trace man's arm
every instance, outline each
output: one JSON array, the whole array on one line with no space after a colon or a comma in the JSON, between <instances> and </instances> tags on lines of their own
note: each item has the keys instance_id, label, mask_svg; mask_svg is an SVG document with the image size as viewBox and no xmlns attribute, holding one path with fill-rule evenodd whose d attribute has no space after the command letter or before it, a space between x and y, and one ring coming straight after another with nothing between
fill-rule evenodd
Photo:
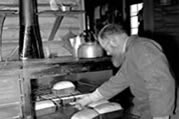
<instances>
[{"instance_id":1,"label":"man's arm","mask_svg":"<svg viewBox=\"0 0 179 119\"><path fill-rule=\"evenodd\" d=\"M125 80L123 73L122 75L122 70L121 70L119 71L118 71L116 75L111 77L109 80L104 83L93 92L83 96L82 98L76 101L73 105L77 106L76 107L76 108L81 109L86 105L87 105L100 100L105 99L107 100L119 93L123 90L128 87L128 83L126 79Z\"/></svg>"},{"instance_id":2,"label":"man's arm","mask_svg":"<svg viewBox=\"0 0 179 119\"><path fill-rule=\"evenodd\" d=\"M118 72L117 71L116 75L112 76L109 80L104 83L98 88L97 89L100 93L105 99L109 99L121 92L128 87L129 87L129 83L127 79L126 78L124 70L125 68L123 65Z\"/></svg>"}]
</instances>

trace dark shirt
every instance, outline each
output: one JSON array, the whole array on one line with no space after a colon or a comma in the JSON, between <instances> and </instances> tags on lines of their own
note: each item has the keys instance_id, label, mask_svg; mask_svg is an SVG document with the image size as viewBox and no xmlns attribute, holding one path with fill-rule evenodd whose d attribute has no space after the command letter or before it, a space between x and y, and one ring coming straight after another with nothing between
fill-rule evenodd
<instances>
[{"instance_id":1,"label":"dark shirt","mask_svg":"<svg viewBox=\"0 0 179 119\"><path fill-rule=\"evenodd\" d=\"M104 97L108 99L121 92L126 88L130 87L131 91L135 97L134 100L134 107L132 112L137 115L141 116L141 119L151 119L151 117L158 117L170 115L172 114L174 108L175 86L175 82L173 78L169 69L169 65L167 60L165 56L162 51L162 49L159 44L152 40L144 38L140 38L136 36L131 36L127 43L127 49L125 55L125 59L122 64L118 72L112 77L97 89Z\"/></svg>"}]
</instances>

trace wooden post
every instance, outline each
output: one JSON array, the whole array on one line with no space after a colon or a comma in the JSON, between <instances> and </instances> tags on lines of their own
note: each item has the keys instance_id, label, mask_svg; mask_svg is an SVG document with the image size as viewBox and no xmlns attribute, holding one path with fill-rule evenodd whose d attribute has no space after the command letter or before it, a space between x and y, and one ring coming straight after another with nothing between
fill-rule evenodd
<instances>
[{"instance_id":1,"label":"wooden post","mask_svg":"<svg viewBox=\"0 0 179 119\"><path fill-rule=\"evenodd\" d=\"M26 68L26 65L29 63L25 61L23 61L23 67L22 76L20 80L21 80L21 87L22 85L21 89L23 92L23 96L22 100L23 104L23 108L22 113L23 111L23 117L26 119L34 119L36 118L35 115L34 103L32 103L31 90L32 90L31 87L31 83L30 74L31 74L28 68Z\"/></svg>"}]
</instances>

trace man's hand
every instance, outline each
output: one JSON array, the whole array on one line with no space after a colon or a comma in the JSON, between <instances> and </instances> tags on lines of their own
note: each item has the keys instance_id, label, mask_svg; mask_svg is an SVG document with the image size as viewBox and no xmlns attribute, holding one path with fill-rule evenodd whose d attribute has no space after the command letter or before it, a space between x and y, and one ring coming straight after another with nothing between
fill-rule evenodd
<instances>
[{"instance_id":1,"label":"man's hand","mask_svg":"<svg viewBox=\"0 0 179 119\"><path fill-rule=\"evenodd\" d=\"M93 102L91 99L91 95L90 97L91 94L86 94L82 96L75 102L69 103L79 110L81 110L87 105Z\"/></svg>"},{"instance_id":2,"label":"man's hand","mask_svg":"<svg viewBox=\"0 0 179 119\"><path fill-rule=\"evenodd\" d=\"M76 106L74 107L80 110L84 108L85 106L97 101L98 101L104 98L97 89L96 91L92 92L93 93L86 94L80 97L76 102L71 103L69 104Z\"/></svg>"}]
</instances>

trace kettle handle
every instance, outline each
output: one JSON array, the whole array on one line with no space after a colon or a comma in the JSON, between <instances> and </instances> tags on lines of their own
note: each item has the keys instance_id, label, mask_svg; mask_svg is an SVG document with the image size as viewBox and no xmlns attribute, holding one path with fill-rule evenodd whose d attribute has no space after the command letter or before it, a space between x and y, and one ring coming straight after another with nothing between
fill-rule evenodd
<instances>
[{"instance_id":1,"label":"kettle handle","mask_svg":"<svg viewBox=\"0 0 179 119\"><path fill-rule=\"evenodd\" d=\"M97 41L97 37L93 31L89 30L84 30L81 34L80 36L84 37L85 41L88 42L93 42Z\"/></svg>"}]
</instances>

